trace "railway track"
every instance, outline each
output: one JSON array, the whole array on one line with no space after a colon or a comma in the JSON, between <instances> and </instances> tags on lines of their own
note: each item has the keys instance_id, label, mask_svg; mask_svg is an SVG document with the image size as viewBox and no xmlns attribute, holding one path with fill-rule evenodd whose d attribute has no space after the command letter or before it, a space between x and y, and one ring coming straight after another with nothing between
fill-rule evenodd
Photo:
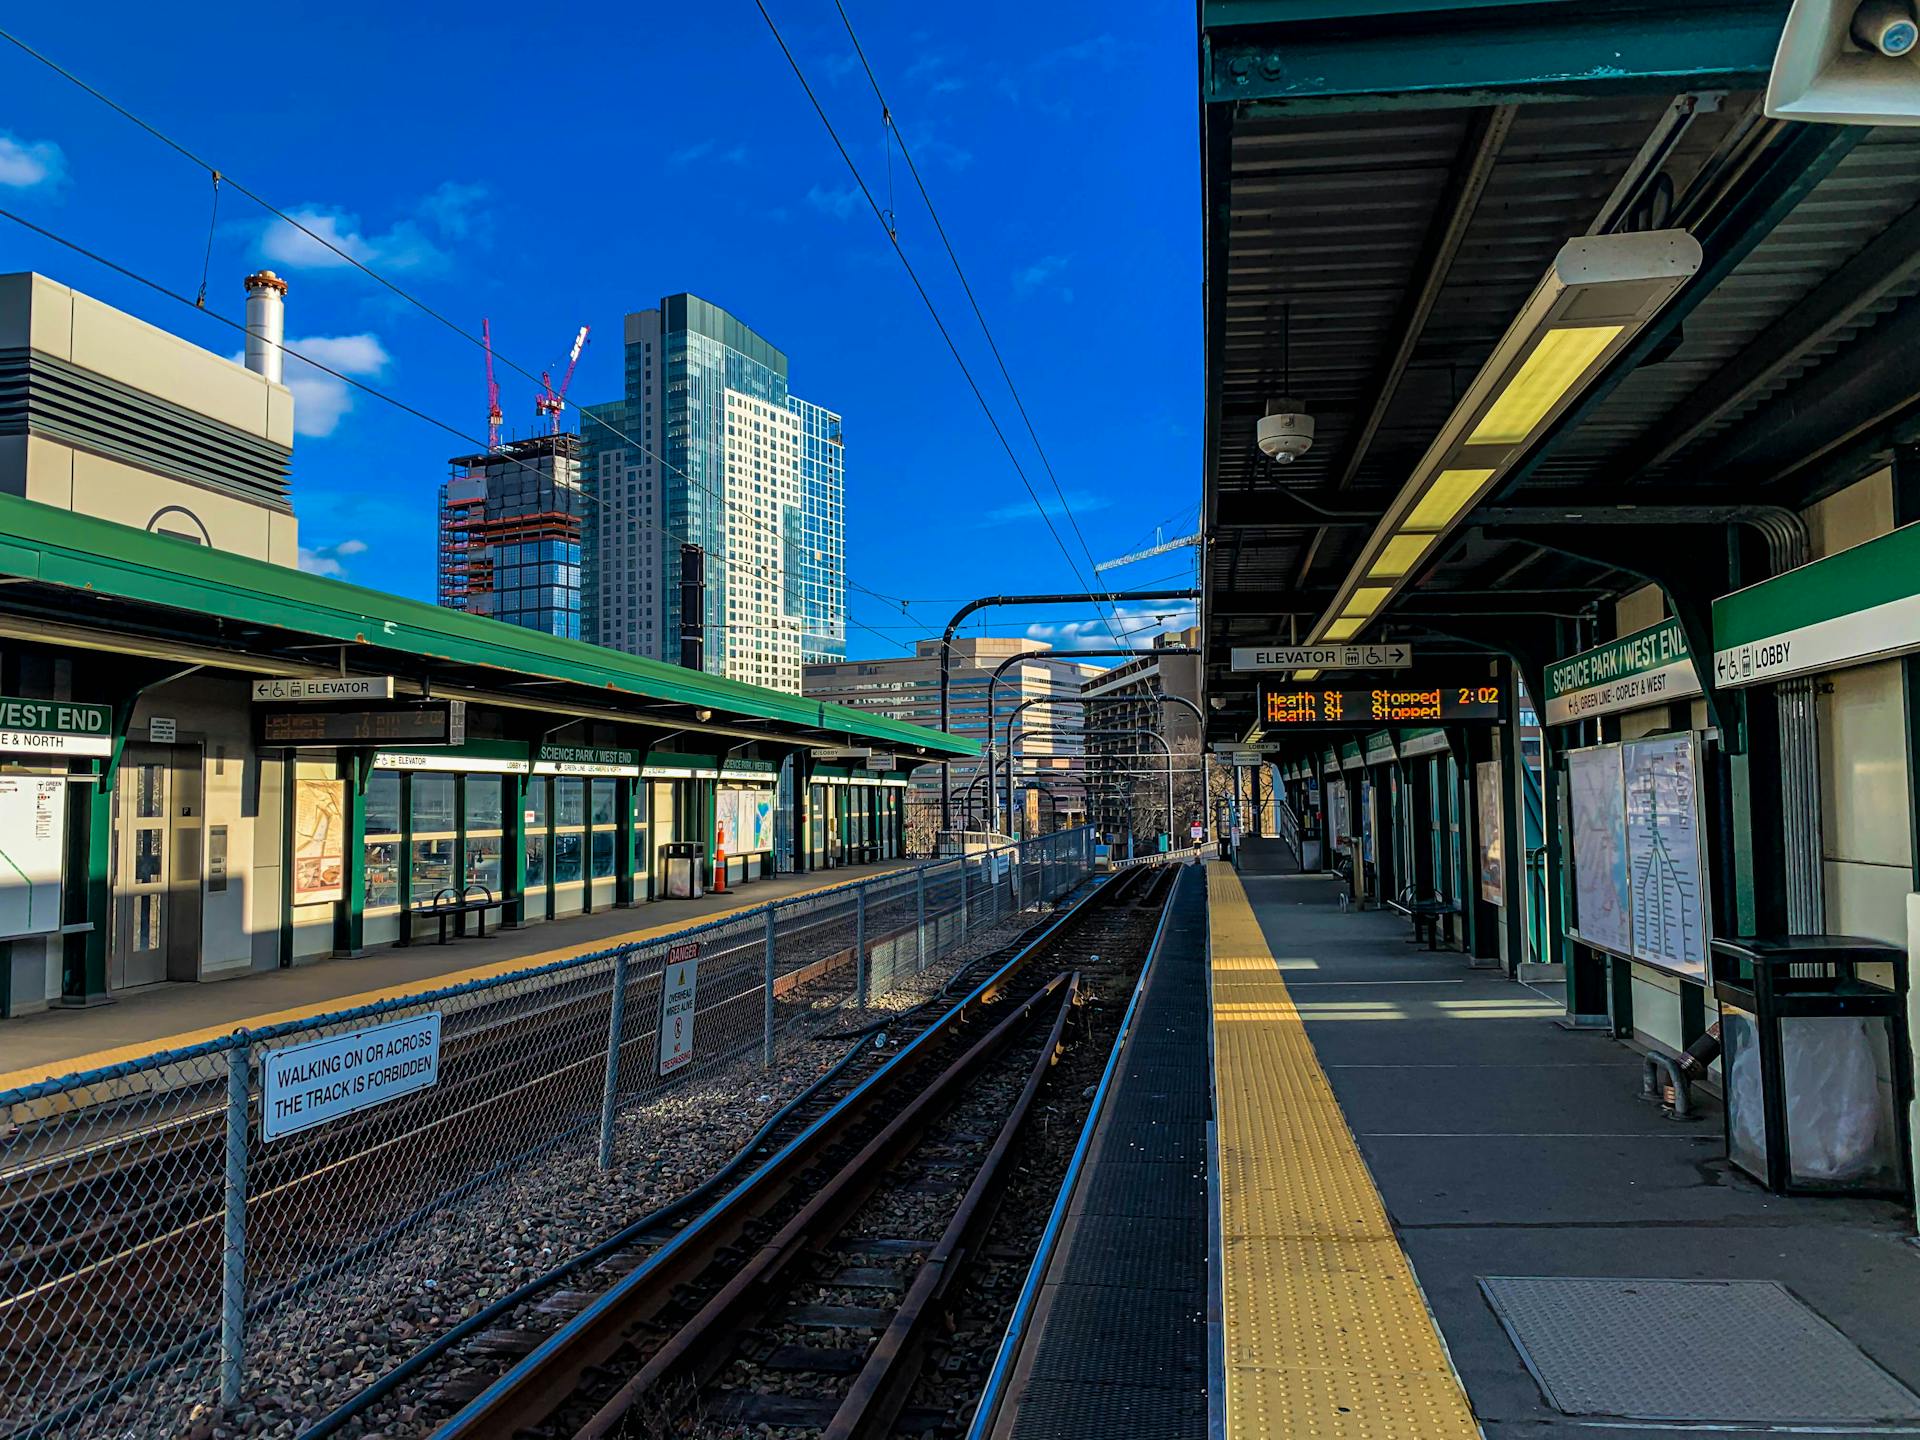
<instances>
[{"instance_id":1,"label":"railway track","mask_svg":"<svg viewBox=\"0 0 1920 1440\"><path fill-rule=\"evenodd\" d=\"M963 1401L931 1375L967 1373L986 1358L952 1354L944 1333L947 1307L965 1292L972 1311L994 1304L995 1285L968 1287L973 1262L992 1251L1000 1199L1012 1180L1072 1129L1080 1074L1101 1064L1161 913L1170 875L1139 871L1107 881L1019 950L961 1002L838 1099L821 1096L795 1118L796 1133L768 1139L759 1168L704 1214L640 1232L567 1290L555 1291L472 1338L444 1376L410 1394L429 1418L452 1413L436 1436L742 1435L854 1437L931 1433L952 1426ZM1079 1051L1070 1092L1048 1082L1058 1059ZM1034 1117L1044 1110L1051 1128L1038 1135Z\"/></svg>"},{"instance_id":2,"label":"railway track","mask_svg":"<svg viewBox=\"0 0 1920 1440\"><path fill-rule=\"evenodd\" d=\"M71 1377L32 1401L40 1416L83 1395L104 1376L197 1340L217 1305L223 1190L222 1074L146 1101L161 1117L137 1126L101 1125L108 1133L64 1152L27 1137L10 1147L17 1162L0 1170L0 1369ZM520 1153L557 1134L595 1122L606 1058L605 977L561 976L531 995L514 987L448 1015L439 1087L256 1152L250 1186L249 1293L269 1294L319 1267L347 1262L369 1242L371 1227L355 1220L354 1194L379 1194L373 1213L397 1217L432 1205L447 1176L473 1150L472 1129L484 1116L489 1156ZM719 936L702 958L702 1002L696 1023L707 1036L751 1029L750 1041L702 1053L718 1059L759 1045L765 998L762 937ZM843 904L782 931L775 1008L776 1030L814 1009L819 984L851 959L852 907ZM867 937L871 949L915 932L914 900L910 893L869 907ZM657 1067L656 1030L634 1025L621 1045L621 1073L637 1081ZM629 982L629 1015L654 1015L661 977L649 972ZM39 1417L9 1409L0 1396L0 1435ZM139 1099L101 1107L117 1118Z\"/></svg>"}]
</instances>

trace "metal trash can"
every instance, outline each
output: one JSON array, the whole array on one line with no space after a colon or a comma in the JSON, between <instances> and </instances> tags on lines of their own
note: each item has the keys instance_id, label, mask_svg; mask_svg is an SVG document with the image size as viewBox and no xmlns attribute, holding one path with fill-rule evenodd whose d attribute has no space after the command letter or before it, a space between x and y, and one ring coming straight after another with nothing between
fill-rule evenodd
<instances>
[{"instance_id":1,"label":"metal trash can","mask_svg":"<svg viewBox=\"0 0 1920 1440\"><path fill-rule=\"evenodd\" d=\"M1872 939L1833 935L1789 935L1713 940L1713 989L1720 1008L1728 1154L1733 1162L1776 1193L1911 1196L1908 1107L1912 1092L1912 1064L1906 1033L1907 957L1903 949Z\"/></svg>"},{"instance_id":2,"label":"metal trash can","mask_svg":"<svg viewBox=\"0 0 1920 1440\"><path fill-rule=\"evenodd\" d=\"M705 846L698 842L669 842L662 847L665 869L665 893L667 898L700 898L705 892Z\"/></svg>"}]
</instances>

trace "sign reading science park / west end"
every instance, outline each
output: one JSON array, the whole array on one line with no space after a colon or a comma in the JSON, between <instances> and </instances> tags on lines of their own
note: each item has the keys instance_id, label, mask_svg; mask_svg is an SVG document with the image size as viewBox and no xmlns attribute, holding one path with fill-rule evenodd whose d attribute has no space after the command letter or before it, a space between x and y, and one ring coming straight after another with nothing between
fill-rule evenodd
<instances>
[{"instance_id":1,"label":"sign reading science park / west end","mask_svg":"<svg viewBox=\"0 0 1920 1440\"><path fill-rule=\"evenodd\" d=\"M1400 687L1349 688L1289 685L1260 685L1260 724L1268 729L1393 724L1423 724L1463 721L1499 721L1504 715L1504 690L1498 684L1480 683Z\"/></svg>"},{"instance_id":2,"label":"sign reading science park / west end","mask_svg":"<svg viewBox=\"0 0 1920 1440\"><path fill-rule=\"evenodd\" d=\"M1670 619L1547 666L1545 678L1547 724L1552 725L1699 696L1703 692L1680 622Z\"/></svg>"}]
</instances>

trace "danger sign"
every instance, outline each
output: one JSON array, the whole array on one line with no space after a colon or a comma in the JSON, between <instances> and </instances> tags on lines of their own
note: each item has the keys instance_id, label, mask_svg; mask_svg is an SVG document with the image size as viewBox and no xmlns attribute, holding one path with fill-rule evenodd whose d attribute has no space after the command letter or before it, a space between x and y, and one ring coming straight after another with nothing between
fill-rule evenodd
<instances>
[{"instance_id":1,"label":"danger sign","mask_svg":"<svg viewBox=\"0 0 1920 1440\"><path fill-rule=\"evenodd\" d=\"M659 1050L659 1073L664 1076L690 1063L693 1055L698 942L673 946L668 953L664 971Z\"/></svg>"}]
</instances>

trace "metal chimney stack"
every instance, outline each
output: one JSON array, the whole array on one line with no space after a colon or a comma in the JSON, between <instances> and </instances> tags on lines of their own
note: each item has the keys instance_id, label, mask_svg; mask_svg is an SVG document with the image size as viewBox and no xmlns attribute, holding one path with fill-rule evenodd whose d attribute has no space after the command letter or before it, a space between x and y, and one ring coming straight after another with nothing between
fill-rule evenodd
<instances>
[{"instance_id":1,"label":"metal chimney stack","mask_svg":"<svg viewBox=\"0 0 1920 1440\"><path fill-rule=\"evenodd\" d=\"M244 282L247 293L245 364L247 368L275 383L283 383L284 298L288 288L288 283L269 270L248 275Z\"/></svg>"}]
</instances>

